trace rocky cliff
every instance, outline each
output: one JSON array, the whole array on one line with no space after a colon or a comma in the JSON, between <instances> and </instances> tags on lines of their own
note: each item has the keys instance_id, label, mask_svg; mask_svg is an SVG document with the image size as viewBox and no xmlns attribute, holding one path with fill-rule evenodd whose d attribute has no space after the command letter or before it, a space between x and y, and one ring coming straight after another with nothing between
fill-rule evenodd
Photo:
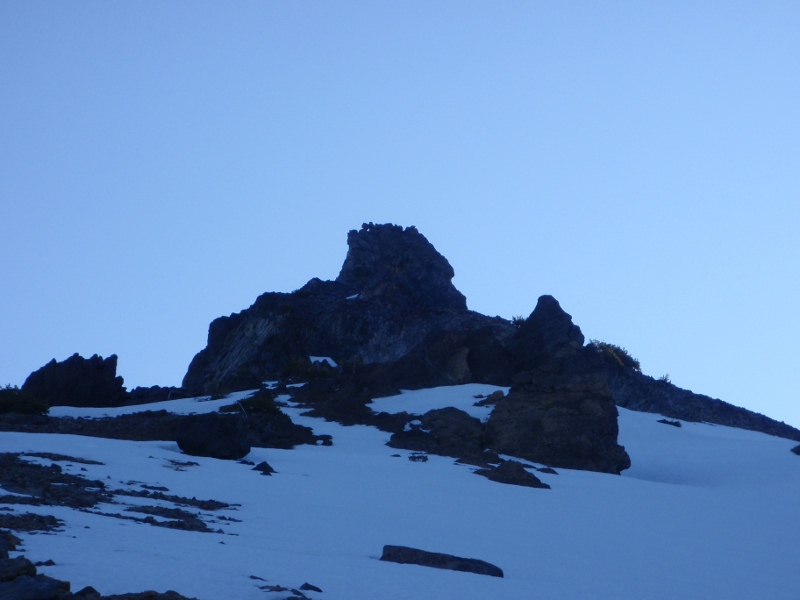
<instances>
[{"instance_id":1,"label":"rocky cliff","mask_svg":"<svg viewBox=\"0 0 800 600\"><path fill-rule=\"evenodd\" d=\"M465 298L452 284L454 272L447 260L413 227L365 224L360 230L348 233L348 252L339 276L333 282L314 279L293 293L268 293L261 295L251 307L239 313L217 319L210 324L207 346L193 360L183 381L183 387L195 393L257 385L262 380L277 379L293 374L300 376L309 365L309 356L328 356L339 365L351 368L376 363L391 363L409 355L424 342L447 332L456 332L460 335L481 330L490 331L492 339L505 339L513 333L513 327L503 319L490 318L468 310Z\"/></svg>"}]
</instances>

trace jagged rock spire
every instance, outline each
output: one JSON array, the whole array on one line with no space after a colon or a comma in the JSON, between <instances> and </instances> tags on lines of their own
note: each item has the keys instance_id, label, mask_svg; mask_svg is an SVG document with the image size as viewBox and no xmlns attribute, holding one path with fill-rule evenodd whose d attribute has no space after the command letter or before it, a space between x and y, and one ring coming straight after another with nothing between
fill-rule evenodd
<instances>
[{"instance_id":1,"label":"jagged rock spire","mask_svg":"<svg viewBox=\"0 0 800 600\"><path fill-rule=\"evenodd\" d=\"M365 300L376 300L419 310L466 310L466 298L453 285L454 270L451 265L415 227L404 228L399 225L363 223L360 231L353 230L348 233L347 241L349 249L337 281Z\"/></svg>"}]
</instances>

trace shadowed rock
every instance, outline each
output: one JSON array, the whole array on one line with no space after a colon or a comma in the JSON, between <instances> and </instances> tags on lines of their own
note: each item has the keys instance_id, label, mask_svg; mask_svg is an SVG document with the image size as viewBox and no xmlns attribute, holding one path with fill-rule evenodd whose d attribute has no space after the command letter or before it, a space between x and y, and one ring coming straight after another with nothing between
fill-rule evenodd
<instances>
[{"instance_id":1,"label":"shadowed rock","mask_svg":"<svg viewBox=\"0 0 800 600\"><path fill-rule=\"evenodd\" d=\"M251 449L248 437L239 417L222 415L217 413L192 415L181 423L176 440L181 450L187 454L223 459L238 460L247 455Z\"/></svg>"},{"instance_id":2,"label":"shadowed rock","mask_svg":"<svg viewBox=\"0 0 800 600\"><path fill-rule=\"evenodd\" d=\"M117 355L112 355L105 359L97 355L87 359L77 353L60 363L54 359L41 368L29 375L23 385L21 390L53 406L65 405L69 406L98 407L119 406L125 403L128 396L123 384L123 378L116 375L117 363Z\"/></svg>"},{"instance_id":3,"label":"shadowed rock","mask_svg":"<svg viewBox=\"0 0 800 600\"><path fill-rule=\"evenodd\" d=\"M492 564L478 559L464 558L442 553L431 552L403 546L385 545L380 560L404 564L412 564L440 569L453 570L497 577L504 577L503 571L498 567Z\"/></svg>"}]
</instances>

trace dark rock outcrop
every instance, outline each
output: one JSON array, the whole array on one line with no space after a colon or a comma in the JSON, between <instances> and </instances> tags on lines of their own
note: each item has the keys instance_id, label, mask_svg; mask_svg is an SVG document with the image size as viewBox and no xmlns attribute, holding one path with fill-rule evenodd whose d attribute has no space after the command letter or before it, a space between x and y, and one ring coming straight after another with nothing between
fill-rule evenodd
<instances>
[{"instance_id":1,"label":"dark rock outcrop","mask_svg":"<svg viewBox=\"0 0 800 600\"><path fill-rule=\"evenodd\" d=\"M409 450L459 458L479 456L483 451L482 440L484 426L479 420L458 409L450 407L430 411L415 420L419 423L406 426L403 431L394 433L388 443L390 447L407 449Z\"/></svg>"},{"instance_id":2,"label":"dark rock outcrop","mask_svg":"<svg viewBox=\"0 0 800 600\"><path fill-rule=\"evenodd\" d=\"M176 440L180 449L187 454L221 459L238 460L247 455L251 449L246 431L241 419L235 415L229 416L216 413L192 415L183 420L179 428Z\"/></svg>"},{"instance_id":3,"label":"dark rock outcrop","mask_svg":"<svg viewBox=\"0 0 800 600\"><path fill-rule=\"evenodd\" d=\"M70 406L99 407L120 406L127 401L127 392L123 386L124 380L116 375L117 363L117 355L112 355L105 359L95 354L87 359L76 353L62 362L58 362L54 359L44 366L28 376L20 390L53 406L63 405Z\"/></svg>"},{"instance_id":4,"label":"dark rock outcrop","mask_svg":"<svg viewBox=\"0 0 800 600\"><path fill-rule=\"evenodd\" d=\"M463 296L452 284L453 268L414 227L365 224L360 231L351 231L348 235L349 250L339 276L333 282L313 279L300 289L290 293L268 293L261 295L249 309L214 321L210 324L207 346L193 360L183 381L183 387L195 393L204 393L219 386L225 389L244 389L263 380L295 377L305 380L314 377L308 356L330 356L344 370L352 370L362 365L394 363L418 348L431 348L425 342L445 332L456 332L461 335L483 329L489 332L483 339L501 340L511 336L514 328L504 319L494 319L469 311ZM453 382L474 379L461 363L470 360L462 348L453 348L455 357L436 357L431 368L438 371L445 363L444 379ZM430 356L422 352L419 359L426 365ZM484 360L472 361L479 372ZM478 350L489 357L491 352Z\"/></svg>"},{"instance_id":5,"label":"dark rock outcrop","mask_svg":"<svg viewBox=\"0 0 800 600\"><path fill-rule=\"evenodd\" d=\"M442 553L431 552L403 546L385 545L380 560L404 564L412 564L429 567L466 572L497 577L504 577L503 571L498 567L490 563L478 559L464 558Z\"/></svg>"},{"instance_id":6,"label":"dark rock outcrop","mask_svg":"<svg viewBox=\"0 0 800 600\"><path fill-rule=\"evenodd\" d=\"M542 296L532 314L521 326L512 343L516 349L517 371L514 376L514 385L507 396L498 402L486 426L486 445L494 451L557 467L619 473L630 466L630 459L622 446L618 444L617 410L609 389L604 365L597 355L583 346L583 335L569 316L552 297Z\"/></svg>"},{"instance_id":7,"label":"dark rock outcrop","mask_svg":"<svg viewBox=\"0 0 800 600\"><path fill-rule=\"evenodd\" d=\"M607 368L609 388L616 405L635 411L656 413L674 419L692 422L705 422L748 430L757 431L793 440L800 441L800 431L785 423L711 397L680 388L669 382L656 379L630 369Z\"/></svg>"}]
</instances>

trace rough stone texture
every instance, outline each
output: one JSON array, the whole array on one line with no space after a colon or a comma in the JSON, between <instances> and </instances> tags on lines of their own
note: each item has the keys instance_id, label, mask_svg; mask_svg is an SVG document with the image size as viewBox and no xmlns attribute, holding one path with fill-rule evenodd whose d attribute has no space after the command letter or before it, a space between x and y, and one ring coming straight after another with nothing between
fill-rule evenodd
<instances>
[{"instance_id":1,"label":"rough stone texture","mask_svg":"<svg viewBox=\"0 0 800 600\"><path fill-rule=\"evenodd\" d=\"M76 353L61 363L54 359L27 377L21 390L54 406L58 405L91 407L120 406L126 402L127 397L122 378L116 375L117 363L117 355L112 355L105 359L96 354L87 359Z\"/></svg>"},{"instance_id":2,"label":"rough stone texture","mask_svg":"<svg viewBox=\"0 0 800 600\"><path fill-rule=\"evenodd\" d=\"M380 560L404 564L411 564L442 569L453 570L497 577L504 577L503 571L498 567L490 563L478 559L464 558L442 553L431 552L403 546L385 545Z\"/></svg>"},{"instance_id":3,"label":"rough stone texture","mask_svg":"<svg viewBox=\"0 0 800 600\"><path fill-rule=\"evenodd\" d=\"M455 272L449 263L415 227L402 228L396 225L375 225L363 224L361 231L352 230L348 233L347 242L349 249L344 263L336 280L363 300L377 300L383 303L395 305L402 310L415 311L422 309L437 310L467 310L466 299L451 283Z\"/></svg>"},{"instance_id":4,"label":"rough stone texture","mask_svg":"<svg viewBox=\"0 0 800 600\"><path fill-rule=\"evenodd\" d=\"M235 460L239 460L248 454L251 448L242 419L237 416L229 416L216 413L191 415L182 422L179 428L176 440L181 450L189 455Z\"/></svg>"},{"instance_id":5,"label":"rough stone texture","mask_svg":"<svg viewBox=\"0 0 800 600\"><path fill-rule=\"evenodd\" d=\"M41 575L34 576L23 575L11 581L0 584L0 598L11 600L55 600L66 597L69 592L69 584L65 582Z\"/></svg>"},{"instance_id":6,"label":"rough stone texture","mask_svg":"<svg viewBox=\"0 0 800 600\"><path fill-rule=\"evenodd\" d=\"M618 444L617 410L609 393L598 390L539 389L532 387L513 387L508 396L499 402L488 422L486 435L489 447L496 452L522 458L549 466L614 473L619 473L630 466L630 459L622 446Z\"/></svg>"},{"instance_id":7,"label":"rough stone texture","mask_svg":"<svg viewBox=\"0 0 800 600\"><path fill-rule=\"evenodd\" d=\"M511 348L519 363L527 363L538 361L545 357L549 360L571 355L583 347L584 337L579 327L573 323L571 316L564 311L556 299L548 295L543 295L538 300L535 309L527 319L523 321L511 342ZM521 369L518 363L516 370Z\"/></svg>"},{"instance_id":8,"label":"rough stone texture","mask_svg":"<svg viewBox=\"0 0 800 600\"><path fill-rule=\"evenodd\" d=\"M421 424L407 427L403 430L393 434L388 444L391 447L446 456L451 456L456 458L478 456L483 453L482 440L484 426L479 420L458 409L450 407L430 411L418 418Z\"/></svg>"},{"instance_id":9,"label":"rough stone texture","mask_svg":"<svg viewBox=\"0 0 800 600\"><path fill-rule=\"evenodd\" d=\"M498 402L487 424L485 436L487 446L494 451L557 467L619 473L630 466L630 458L618 442L617 410L610 392L604 365L597 355L583 346L583 334L553 298L543 295L532 314L522 325L514 341L520 359L514 385L507 396Z\"/></svg>"},{"instance_id":10,"label":"rough stone texture","mask_svg":"<svg viewBox=\"0 0 800 600\"><path fill-rule=\"evenodd\" d=\"M23 575L35 576L37 571L32 562L22 556L11 559L0 560L0 582L7 582Z\"/></svg>"},{"instance_id":11,"label":"rough stone texture","mask_svg":"<svg viewBox=\"0 0 800 600\"><path fill-rule=\"evenodd\" d=\"M203 393L216 387L244 389L263 380L295 377L306 380L313 375L308 356L330 356L344 370L375 363L393 363L419 347L430 336L449 331L462 333L488 328L492 340L511 336L514 329L506 320L487 317L468 311L464 298L452 284L453 268L414 227L365 224L361 230L348 233L349 251L339 276L334 282L313 279L300 289L290 293L268 293L261 295L249 309L214 321L210 324L207 346L193 360L183 381L183 387L195 393ZM463 365L468 358L462 348L453 348L454 356L436 359L449 364L446 376L456 380L471 380Z\"/></svg>"}]
</instances>

